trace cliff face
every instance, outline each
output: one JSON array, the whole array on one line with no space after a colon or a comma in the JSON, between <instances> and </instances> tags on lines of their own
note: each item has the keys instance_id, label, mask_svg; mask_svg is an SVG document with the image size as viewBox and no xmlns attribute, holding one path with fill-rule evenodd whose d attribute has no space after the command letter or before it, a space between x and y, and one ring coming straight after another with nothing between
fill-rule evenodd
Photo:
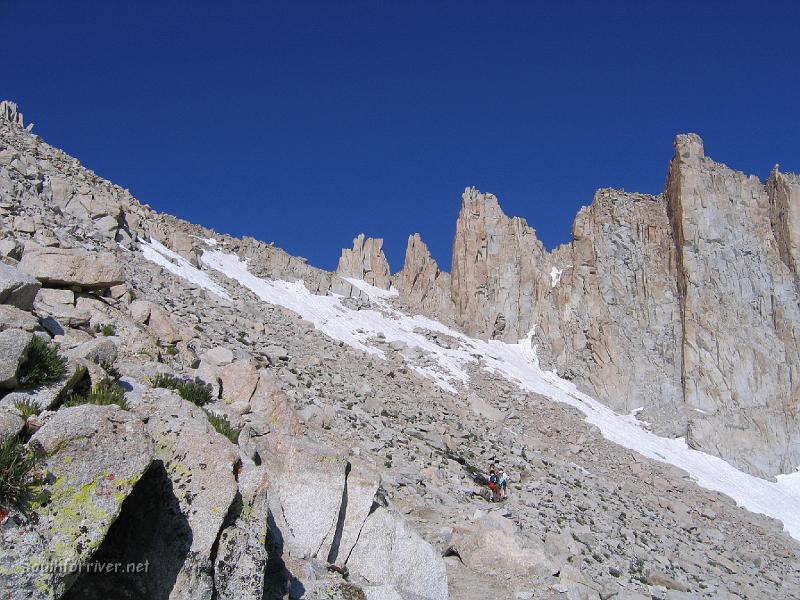
<instances>
[{"instance_id":1,"label":"cliff face","mask_svg":"<svg viewBox=\"0 0 800 600\"><path fill-rule=\"evenodd\" d=\"M431 255L429 250L418 233L409 237L402 271L396 275L394 282L400 293L409 303L423 313L440 315L444 320L450 320L455 312L450 294L451 282L450 274L441 270Z\"/></svg>"},{"instance_id":2,"label":"cliff face","mask_svg":"<svg viewBox=\"0 0 800 600\"><path fill-rule=\"evenodd\" d=\"M678 136L675 156L671 162L666 193L678 258L678 287L681 300L684 403L691 412L690 438L695 444L757 472L787 471L800 460L800 423L797 416L797 402L800 397L800 312L796 279L790 267L793 263L790 223L797 206L788 207L793 191L788 179L774 176L772 185L765 187L757 178L736 172L705 157L701 139L693 135Z\"/></svg>"},{"instance_id":3,"label":"cliff face","mask_svg":"<svg viewBox=\"0 0 800 600\"><path fill-rule=\"evenodd\" d=\"M615 410L627 412L644 407L642 418L652 423L657 432L669 435L683 435L686 430L686 419L681 400L680 369L680 329L675 272L675 255L663 198L611 190L599 190L591 206L580 210L573 227L573 242L558 249L552 254L551 291L536 317L541 325L535 331L542 363L594 392Z\"/></svg>"},{"instance_id":4,"label":"cliff face","mask_svg":"<svg viewBox=\"0 0 800 600\"><path fill-rule=\"evenodd\" d=\"M800 322L798 264L800 260L800 178L774 170L766 185L705 157L701 138L691 134L678 136L664 195L652 196L605 189L598 191L591 205L580 210L573 226L573 241L548 253L524 219L506 217L494 196L469 188L464 193L454 241L450 292L454 321L469 335L513 341L533 332L542 366L554 369L620 412L642 408L640 416L660 434L688 437L689 442L759 476L790 471L800 463L800 419L796 408L800 392ZM400 297L421 309L436 310L407 280L411 271L408 254ZM433 289L428 276L424 288Z\"/></svg>"},{"instance_id":5,"label":"cliff face","mask_svg":"<svg viewBox=\"0 0 800 600\"><path fill-rule=\"evenodd\" d=\"M471 187L464 191L453 247L451 293L455 308L456 323L470 335L507 340L515 340L525 335L532 327L534 314L547 278L547 252L535 233L522 218L508 218L501 209L495 196L491 194L483 194Z\"/></svg>"}]
</instances>

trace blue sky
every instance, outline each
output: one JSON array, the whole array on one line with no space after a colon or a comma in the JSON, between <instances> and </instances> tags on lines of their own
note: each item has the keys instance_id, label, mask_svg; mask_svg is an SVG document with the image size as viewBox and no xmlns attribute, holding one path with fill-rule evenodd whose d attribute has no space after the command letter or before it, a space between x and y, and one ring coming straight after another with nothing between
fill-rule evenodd
<instances>
[{"instance_id":1,"label":"blue sky","mask_svg":"<svg viewBox=\"0 0 800 600\"><path fill-rule=\"evenodd\" d=\"M800 137L797 29L800 2L500 2L156 2L0 0L3 57L0 97L16 100L43 139L79 158L87 167L127 188L152 207L225 232L271 241L323 268L334 268L341 248L360 232L384 238L392 268L400 269L408 235L419 230L442 266L449 269L452 238L462 190L469 185L497 194L506 213L525 217L548 247L568 241L574 216L600 186L661 193L675 134L692 130L704 136L708 156L764 178L776 161L786 170L800 171Z\"/></svg>"}]
</instances>

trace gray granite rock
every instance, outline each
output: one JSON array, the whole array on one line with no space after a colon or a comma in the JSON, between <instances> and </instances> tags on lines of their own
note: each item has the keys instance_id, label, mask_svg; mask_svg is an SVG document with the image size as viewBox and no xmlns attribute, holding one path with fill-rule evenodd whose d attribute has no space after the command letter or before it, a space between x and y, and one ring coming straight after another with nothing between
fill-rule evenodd
<instances>
[{"instance_id":1,"label":"gray granite rock","mask_svg":"<svg viewBox=\"0 0 800 600\"><path fill-rule=\"evenodd\" d=\"M86 290L106 288L124 283L125 278L122 266L111 253L92 253L77 249L51 248L42 248L25 252L19 265L19 270L31 276L48 286L77 286Z\"/></svg>"},{"instance_id":2,"label":"gray granite rock","mask_svg":"<svg viewBox=\"0 0 800 600\"><path fill-rule=\"evenodd\" d=\"M8 304L25 311L32 310L34 300L41 285L37 280L24 272L4 263L0 262L0 304Z\"/></svg>"}]
</instances>

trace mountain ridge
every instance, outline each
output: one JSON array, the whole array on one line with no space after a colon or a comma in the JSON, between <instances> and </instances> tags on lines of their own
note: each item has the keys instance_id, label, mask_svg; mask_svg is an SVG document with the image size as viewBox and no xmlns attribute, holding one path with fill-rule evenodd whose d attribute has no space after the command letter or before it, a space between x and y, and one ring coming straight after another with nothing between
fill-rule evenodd
<instances>
[{"instance_id":1,"label":"mountain ridge","mask_svg":"<svg viewBox=\"0 0 800 600\"><path fill-rule=\"evenodd\" d=\"M681 440L658 438L634 415L615 413L555 374L539 369L533 336L511 343L470 337L452 327L401 309L415 303L436 305L449 278L433 264L420 239L411 239L411 268L396 291L381 289L351 275L326 272L252 237L241 240L156 212L15 124L0 119L0 252L15 282L18 307L0 304L1 336L37 335L74 360L75 375L54 389L14 390L0 399L0 438L10 428L32 448L49 449L42 468L53 475L52 508L37 505L38 523L17 512L1 527L0 586L21 599L46 586L49 597L100 598L127 593L132 597L273 598L397 600L478 600L490 589L496 598L677 598L790 597L800 590L797 543L780 529L799 531L795 475L769 482L742 473L715 457L689 449ZM80 561L161 557L159 568L145 576L108 575L33 579L10 568L41 556L54 538L68 558ZM74 380L88 377L95 386L109 377L119 378L128 408L65 405L61 394L84 394ZM201 407L151 382L170 377L198 379L209 386L209 402ZM505 504L487 503L481 473L493 462L505 467L512 478ZM344 264L362 275L379 272L380 244L364 240ZM562 290L570 273L537 272L545 291ZM12 405L21 395L46 408L24 420ZM50 521L53 514L96 514L94 506L112 510L107 518ZM90 487L84 495L64 494L64 483L78 477ZM241 429L233 440L217 432L211 417ZM73 434L97 427L92 446ZM116 422L130 432L124 443L113 432ZM432 281L434 293L421 293L420 281ZM109 484L108 468L126 480ZM111 453L114 444L141 450ZM587 228L603 220L587 217Z\"/></svg>"}]
</instances>

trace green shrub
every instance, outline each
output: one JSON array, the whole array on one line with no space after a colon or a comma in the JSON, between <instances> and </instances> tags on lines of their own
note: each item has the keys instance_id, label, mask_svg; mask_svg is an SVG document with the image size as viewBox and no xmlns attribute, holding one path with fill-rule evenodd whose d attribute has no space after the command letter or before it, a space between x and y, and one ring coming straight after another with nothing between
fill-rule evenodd
<instances>
[{"instance_id":1,"label":"green shrub","mask_svg":"<svg viewBox=\"0 0 800 600\"><path fill-rule=\"evenodd\" d=\"M206 410L206 414L209 421L216 431L228 438L232 443L236 444L240 433L240 430L233 427L224 415L216 415Z\"/></svg>"},{"instance_id":2,"label":"green shrub","mask_svg":"<svg viewBox=\"0 0 800 600\"><path fill-rule=\"evenodd\" d=\"M21 387L34 388L60 379L66 371L66 360L58 355L57 348L48 344L39 337L34 335L28 347L27 358L20 368L19 380Z\"/></svg>"},{"instance_id":3,"label":"green shrub","mask_svg":"<svg viewBox=\"0 0 800 600\"><path fill-rule=\"evenodd\" d=\"M34 467L34 459L32 454L26 450L21 442L14 436L0 443L0 505L21 509L25 507L32 495L33 487L35 483L32 474Z\"/></svg>"},{"instance_id":4,"label":"green shrub","mask_svg":"<svg viewBox=\"0 0 800 600\"><path fill-rule=\"evenodd\" d=\"M107 337L116 335L116 331L114 325L108 324L104 324L96 326L96 331Z\"/></svg>"},{"instance_id":5,"label":"green shrub","mask_svg":"<svg viewBox=\"0 0 800 600\"><path fill-rule=\"evenodd\" d=\"M168 345L165 350L166 354L170 356L174 356L178 354L178 348L174 345Z\"/></svg>"},{"instance_id":6,"label":"green shrub","mask_svg":"<svg viewBox=\"0 0 800 600\"><path fill-rule=\"evenodd\" d=\"M160 374L151 379L151 385L156 388L162 388L174 390L184 399L193 403L198 406L203 406L212 400L211 386L198 378L193 380L178 378L172 375L166 374Z\"/></svg>"},{"instance_id":7,"label":"green shrub","mask_svg":"<svg viewBox=\"0 0 800 600\"><path fill-rule=\"evenodd\" d=\"M115 380L105 379L96 385L85 395L73 394L65 401L64 405L68 407L76 406L84 404L105 405L116 405L125 410L129 409L128 405L124 397L124 391Z\"/></svg>"},{"instance_id":8,"label":"green shrub","mask_svg":"<svg viewBox=\"0 0 800 600\"><path fill-rule=\"evenodd\" d=\"M25 400L17 400L14 404L15 407L20 414L21 418L26 420L29 416L38 415L40 408L33 400L27 399Z\"/></svg>"},{"instance_id":9,"label":"green shrub","mask_svg":"<svg viewBox=\"0 0 800 600\"><path fill-rule=\"evenodd\" d=\"M99 365L108 376L110 378L116 381L120 378L120 374L116 368L113 361L108 360L103 362Z\"/></svg>"}]
</instances>

